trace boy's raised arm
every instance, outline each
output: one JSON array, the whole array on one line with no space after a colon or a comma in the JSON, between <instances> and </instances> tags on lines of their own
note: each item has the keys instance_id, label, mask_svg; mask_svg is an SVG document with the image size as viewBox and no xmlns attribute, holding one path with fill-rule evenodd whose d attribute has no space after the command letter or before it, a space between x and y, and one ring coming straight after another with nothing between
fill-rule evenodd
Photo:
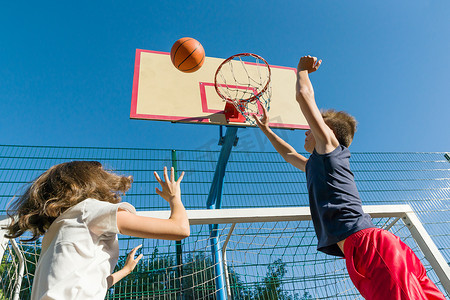
<instances>
[{"instance_id":1,"label":"boy's raised arm","mask_svg":"<svg viewBox=\"0 0 450 300\"><path fill-rule=\"evenodd\" d=\"M339 144L339 143L332 130L325 123L315 101L314 90L309 78L308 74L316 71L320 67L322 60L317 61L317 57L305 56L300 59L297 70L296 99L310 127L316 143L315 147L316 151L320 154L328 153L334 150Z\"/></svg>"},{"instance_id":2,"label":"boy's raised arm","mask_svg":"<svg viewBox=\"0 0 450 300\"><path fill-rule=\"evenodd\" d=\"M289 163L300 170L305 171L305 167L307 162L307 158L298 153L293 147L278 136L270 129L269 125L269 121L267 111L263 106L263 116L260 121L255 115L253 116L257 125L267 137L276 150L285 160L285 161Z\"/></svg>"}]
</instances>

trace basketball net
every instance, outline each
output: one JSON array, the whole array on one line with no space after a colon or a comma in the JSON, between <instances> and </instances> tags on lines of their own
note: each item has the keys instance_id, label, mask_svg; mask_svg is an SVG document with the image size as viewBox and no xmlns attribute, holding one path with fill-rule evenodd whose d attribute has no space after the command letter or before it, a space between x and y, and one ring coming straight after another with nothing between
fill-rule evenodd
<instances>
[{"instance_id":1,"label":"basketball net","mask_svg":"<svg viewBox=\"0 0 450 300\"><path fill-rule=\"evenodd\" d=\"M271 70L269 64L261 57L255 54L247 53L240 53L232 56L225 60L218 68L215 75L215 87L217 94L227 103L224 110L227 121L242 122L246 121L254 126L255 122L252 116L255 115L259 118L263 113L262 106L268 110L270 109L271 87Z\"/></svg>"}]
</instances>

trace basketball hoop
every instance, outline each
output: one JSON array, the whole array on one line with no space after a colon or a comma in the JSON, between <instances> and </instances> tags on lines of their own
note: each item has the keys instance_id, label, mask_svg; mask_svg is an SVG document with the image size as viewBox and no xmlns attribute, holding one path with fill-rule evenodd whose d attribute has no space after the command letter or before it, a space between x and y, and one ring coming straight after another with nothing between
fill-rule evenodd
<instances>
[{"instance_id":1,"label":"basketball hoop","mask_svg":"<svg viewBox=\"0 0 450 300\"><path fill-rule=\"evenodd\" d=\"M258 117L262 115L262 106L268 110L270 109L271 87L271 70L269 65L265 59L255 54L247 53L240 53L232 56L222 62L216 72L214 81L217 94L225 101L227 102L224 110L227 121L245 122L245 120L253 126L255 122L252 116L257 115Z\"/></svg>"}]
</instances>

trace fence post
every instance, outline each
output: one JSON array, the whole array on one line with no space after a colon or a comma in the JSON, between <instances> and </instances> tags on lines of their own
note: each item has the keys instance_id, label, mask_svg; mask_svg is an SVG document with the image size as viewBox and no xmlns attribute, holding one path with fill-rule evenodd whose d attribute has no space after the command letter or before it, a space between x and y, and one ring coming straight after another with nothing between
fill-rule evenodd
<instances>
[{"instance_id":1,"label":"fence post","mask_svg":"<svg viewBox=\"0 0 450 300\"><path fill-rule=\"evenodd\" d=\"M207 209L221 209L221 201L223 185L225 175L225 171L232 148L235 143L237 134L238 127L227 127L219 157L207 201ZM215 280L217 300L227 300L227 293L225 289L225 274L223 266L223 258L222 253L220 250L220 242L218 238L218 224L209 224L210 234L210 241L216 276Z\"/></svg>"}]
</instances>

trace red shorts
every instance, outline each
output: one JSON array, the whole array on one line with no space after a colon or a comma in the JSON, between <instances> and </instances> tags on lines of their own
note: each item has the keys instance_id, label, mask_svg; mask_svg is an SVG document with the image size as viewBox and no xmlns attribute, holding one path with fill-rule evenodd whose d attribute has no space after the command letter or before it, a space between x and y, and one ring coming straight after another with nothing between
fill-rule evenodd
<instances>
[{"instance_id":1,"label":"red shorts","mask_svg":"<svg viewBox=\"0 0 450 300\"><path fill-rule=\"evenodd\" d=\"M426 275L426 271L424 267L413 251L396 236L387 231L377 228L365 229L353 234L346 239L344 246L344 251L347 269L352 281L361 294L365 299L394 300L421 300L436 299L445 300L444 296Z\"/></svg>"}]
</instances>

